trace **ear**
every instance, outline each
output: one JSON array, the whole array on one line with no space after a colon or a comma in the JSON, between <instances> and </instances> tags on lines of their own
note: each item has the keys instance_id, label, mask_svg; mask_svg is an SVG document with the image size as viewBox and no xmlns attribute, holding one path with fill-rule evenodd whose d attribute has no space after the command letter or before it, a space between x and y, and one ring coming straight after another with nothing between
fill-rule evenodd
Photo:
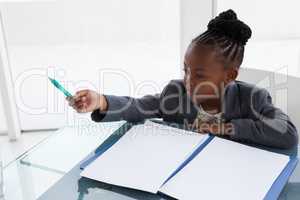
<instances>
[{"instance_id":1,"label":"ear","mask_svg":"<svg viewBox=\"0 0 300 200\"><path fill-rule=\"evenodd\" d=\"M235 67L229 67L226 71L225 84L227 84L231 82L232 81L236 80L236 79L238 75L238 69Z\"/></svg>"}]
</instances>

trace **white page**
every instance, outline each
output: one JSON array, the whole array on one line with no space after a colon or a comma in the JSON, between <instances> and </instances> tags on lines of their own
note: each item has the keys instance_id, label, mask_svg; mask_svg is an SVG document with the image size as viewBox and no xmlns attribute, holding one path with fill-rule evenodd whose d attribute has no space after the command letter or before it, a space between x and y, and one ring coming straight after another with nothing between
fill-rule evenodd
<instances>
[{"instance_id":1,"label":"white page","mask_svg":"<svg viewBox=\"0 0 300 200\"><path fill-rule=\"evenodd\" d=\"M148 121L144 124L135 126L128 131L119 141L87 167L81 174L82 176L107 183L146 191L156 193L163 183L176 169L194 150L197 147L208 138L208 136L186 131Z\"/></svg>"},{"instance_id":2,"label":"white page","mask_svg":"<svg viewBox=\"0 0 300 200\"><path fill-rule=\"evenodd\" d=\"M273 183L287 164L290 157L262 150L219 138L214 138L192 161L161 188L160 191L173 197L183 200L197 199L201 196L201 199L211 199L250 200L262 200L265 196Z\"/></svg>"}]
</instances>

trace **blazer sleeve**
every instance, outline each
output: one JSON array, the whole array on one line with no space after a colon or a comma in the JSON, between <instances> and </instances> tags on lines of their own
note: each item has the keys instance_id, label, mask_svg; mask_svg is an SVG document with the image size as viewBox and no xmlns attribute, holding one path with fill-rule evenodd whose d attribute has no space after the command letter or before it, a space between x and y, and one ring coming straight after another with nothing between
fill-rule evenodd
<instances>
[{"instance_id":1,"label":"blazer sleeve","mask_svg":"<svg viewBox=\"0 0 300 200\"><path fill-rule=\"evenodd\" d=\"M125 96L105 95L108 105L108 110L104 112L98 110L94 110L91 115L92 120L98 122L103 121L101 122L114 121L125 120L129 122L137 122L142 121L148 118L157 118L161 117L159 106L160 102L160 93L155 95L147 95L141 98L136 98Z\"/></svg>"},{"instance_id":2,"label":"blazer sleeve","mask_svg":"<svg viewBox=\"0 0 300 200\"><path fill-rule=\"evenodd\" d=\"M268 91L264 89L260 89L253 93L251 100L251 112L256 116L255 119L249 118L235 119L231 120L234 126L234 134L230 137L234 140L259 144L271 147L286 149L291 148L298 144L298 136L296 128L287 115L277 108L272 104L272 99Z\"/></svg>"}]
</instances>

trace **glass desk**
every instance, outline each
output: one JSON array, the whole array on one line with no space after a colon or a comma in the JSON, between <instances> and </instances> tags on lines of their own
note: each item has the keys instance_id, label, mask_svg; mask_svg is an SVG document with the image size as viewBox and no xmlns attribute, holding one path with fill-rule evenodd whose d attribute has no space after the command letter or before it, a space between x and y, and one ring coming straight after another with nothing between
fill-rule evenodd
<instances>
[{"instance_id":1,"label":"glass desk","mask_svg":"<svg viewBox=\"0 0 300 200\"><path fill-rule=\"evenodd\" d=\"M98 129L89 130L84 133L71 134L66 128L58 131L49 137L43 142L36 146L35 148L8 165L4 167L4 188L5 200L29 200L38 199L42 200L65 199L91 200L94 199L117 200L132 200L136 199L147 200L168 200L172 198L159 194L152 194L140 191L111 185L80 177L80 165L88 158L92 156L94 151L102 142L108 138L111 133L119 127L124 126L124 122L103 123L101 131ZM285 187L281 193L279 200L300 200L300 165L297 166Z\"/></svg>"}]
</instances>

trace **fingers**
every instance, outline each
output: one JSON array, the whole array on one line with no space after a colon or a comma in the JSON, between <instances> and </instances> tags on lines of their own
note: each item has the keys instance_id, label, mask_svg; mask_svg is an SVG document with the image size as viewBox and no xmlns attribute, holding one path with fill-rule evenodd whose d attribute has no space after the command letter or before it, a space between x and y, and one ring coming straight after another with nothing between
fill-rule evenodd
<instances>
[{"instance_id":1,"label":"fingers","mask_svg":"<svg viewBox=\"0 0 300 200\"><path fill-rule=\"evenodd\" d=\"M84 97L86 98L87 93L88 95L89 90L79 90L81 91L77 91L75 95L70 97L71 96L66 97L66 100L70 102L76 102L80 100Z\"/></svg>"},{"instance_id":2,"label":"fingers","mask_svg":"<svg viewBox=\"0 0 300 200\"><path fill-rule=\"evenodd\" d=\"M66 100L68 101L68 105L72 107L76 110L82 109L82 108L86 106L86 102L85 104L81 99L76 99L71 97L67 97Z\"/></svg>"},{"instance_id":3,"label":"fingers","mask_svg":"<svg viewBox=\"0 0 300 200\"><path fill-rule=\"evenodd\" d=\"M66 97L66 99L68 102L69 106L70 106L79 113L85 113L87 110L87 97L84 95L87 95L88 91L89 90L81 90L76 93L75 96L71 97Z\"/></svg>"},{"instance_id":4,"label":"fingers","mask_svg":"<svg viewBox=\"0 0 300 200\"><path fill-rule=\"evenodd\" d=\"M76 106L76 111L79 113L86 113L87 111L86 107L88 107L84 104L80 104L77 108Z\"/></svg>"},{"instance_id":5,"label":"fingers","mask_svg":"<svg viewBox=\"0 0 300 200\"><path fill-rule=\"evenodd\" d=\"M68 96L66 98L67 101L71 101L73 98L74 97Z\"/></svg>"},{"instance_id":6,"label":"fingers","mask_svg":"<svg viewBox=\"0 0 300 200\"><path fill-rule=\"evenodd\" d=\"M83 90L77 91L74 97L76 99L78 99L85 96L89 93L89 90L87 89L85 90Z\"/></svg>"},{"instance_id":7,"label":"fingers","mask_svg":"<svg viewBox=\"0 0 300 200\"><path fill-rule=\"evenodd\" d=\"M72 107L78 112L83 113L81 112L86 112L87 106L87 105L86 101L84 101L78 100L80 101L75 101L74 105Z\"/></svg>"},{"instance_id":8,"label":"fingers","mask_svg":"<svg viewBox=\"0 0 300 200\"><path fill-rule=\"evenodd\" d=\"M88 99L87 96L89 92L89 90L81 90L77 92L76 93L73 98L73 101L69 101L69 105L73 107L76 111L81 113L86 112L87 102Z\"/></svg>"},{"instance_id":9,"label":"fingers","mask_svg":"<svg viewBox=\"0 0 300 200\"><path fill-rule=\"evenodd\" d=\"M87 104L86 103L78 102L72 105L73 109L77 111L79 113L83 113L87 112Z\"/></svg>"},{"instance_id":10,"label":"fingers","mask_svg":"<svg viewBox=\"0 0 300 200\"><path fill-rule=\"evenodd\" d=\"M66 99L68 102L69 106L73 106L75 102L75 99L72 97L68 97L70 96L66 97Z\"/></svg>"}]
</instances>

